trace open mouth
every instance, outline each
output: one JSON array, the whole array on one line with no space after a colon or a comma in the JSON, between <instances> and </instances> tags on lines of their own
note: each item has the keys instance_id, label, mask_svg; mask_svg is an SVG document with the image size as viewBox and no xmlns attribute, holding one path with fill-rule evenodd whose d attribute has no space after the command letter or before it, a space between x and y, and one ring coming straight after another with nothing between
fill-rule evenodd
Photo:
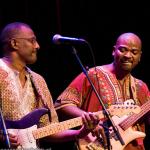
<instances>
[{"instance_id":1,"label":"open mouth","mask_svg":"<svg viewBox=\"0 0 150 150\"><path fill-rule=\"evenodd\" d=\"M128 64L126 65L130 64L129 65L133 63L129 62L125 61L127 62L122 62L122 64Z\"/></svg>"}]
</instances>

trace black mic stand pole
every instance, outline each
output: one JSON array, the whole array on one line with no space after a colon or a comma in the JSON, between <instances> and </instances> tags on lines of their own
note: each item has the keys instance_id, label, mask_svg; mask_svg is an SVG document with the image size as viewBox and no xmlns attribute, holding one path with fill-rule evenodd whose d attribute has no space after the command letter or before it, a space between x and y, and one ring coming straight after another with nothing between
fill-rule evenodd
<instances>
[{"instance_id":1,"label":"black mic stand pole","mask_svg":"<svg viewBox=\"0 0 150 150\"><path fill-rule=\"evenodd\" d=\"M8 134L5 123L2 112L1 108L0 110L0 117L1 121L2 133L2 137L4 134L4 138L6 145L6 147L10 149L11 145L10 147L10 143L9 139Z\"/></svg>"},{"instance_id":2,"label":"black mic stand pole","mask_svg":"<svg viewBox=\"0 0 150 150\"><path fill-rule=\"evenodd\" d=\"M87 71L83 65L78 55L77 56L77 52L75 48L75 47L72 46L73 51L73 55L74 53L79 64L80 65L83 72L86 76L92 87L92 88L94 91L100 103L101 104L104 111L104 113L110 122L114 131L115 134L116 132L116 136L117 136L119 140L122 145L126 145L125 144L118 130L118 129L111 118L110 114L106 108L97 91L94 85L88 75ZM110 146L108 146L108 150L110 150ZM108 144L110 143L109 141Z\"/></svg>"}]
</instances>

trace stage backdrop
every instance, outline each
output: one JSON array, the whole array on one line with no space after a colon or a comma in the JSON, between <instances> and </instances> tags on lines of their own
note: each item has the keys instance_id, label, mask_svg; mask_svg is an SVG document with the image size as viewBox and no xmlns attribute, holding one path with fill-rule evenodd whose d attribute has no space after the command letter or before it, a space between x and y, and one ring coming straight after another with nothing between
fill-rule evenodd
<instances>
[{"instance_id":1,"label":"stage backdrop","mask_svg":"<svg viewBox=\"0 0 150 150\"><path fill-rule=\"evenodd\" d=\"M131 0L130 3L126 1L118 3L114 1L109 5L109 1L103 2L96 0L45 0L41 1L33 0L2 0L0 6L0 29L5 25L12 22L16 21L28 23L33 29L37 37L39 43L41 47L38 53L38 60L35 65L30 66L33 70L43 75L46 80L55 102L55 100L57 97L66 87L74 77L82 71L74 56L72 52L71 46L65 45L55 45L52 41L52 37L56 34L60 34L64 36L73 37L83 38L88 41L91 46L91 50L87 45L77 45L76 48L78 54L84 66L91 67L95 65L102 65L108 63L112 62L112 48L117 36L124 32L133 32L139 35L143 42L143 53L141 62L139 66L133 72L135 76L141 79L146 82L150 86L149 77L150 76L149 69L149 60L150 54L149 50L150 36L149 38L150 32L150 22L149 24L150 12L149 5L143 2L131 4ZM92 53L94 54L95 64L93 60Z\"/></svg>"}]
</instances>

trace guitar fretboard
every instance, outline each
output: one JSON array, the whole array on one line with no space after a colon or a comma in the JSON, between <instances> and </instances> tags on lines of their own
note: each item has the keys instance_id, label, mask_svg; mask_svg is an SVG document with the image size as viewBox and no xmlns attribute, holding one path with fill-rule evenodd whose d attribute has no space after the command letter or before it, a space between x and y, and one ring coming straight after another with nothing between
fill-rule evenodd
<instances>
[{"instance_id":1,"label":"guitar fretboard","mask_svg":"<svg viewBox=\"0 0 150 150\"><path fill-rule=\"evenodd\" d=\"M82 119L81 117L76 117L78 118L75 118L61 122L62 123L57 123L51 124L47 126L37 129L39 130L33 131L33 135L35 139L37 139L50 135L54 134L58 132L60 132L66 130L70 128L73 128L79 126L83 124Z\"/></svg>"}]
</instances>

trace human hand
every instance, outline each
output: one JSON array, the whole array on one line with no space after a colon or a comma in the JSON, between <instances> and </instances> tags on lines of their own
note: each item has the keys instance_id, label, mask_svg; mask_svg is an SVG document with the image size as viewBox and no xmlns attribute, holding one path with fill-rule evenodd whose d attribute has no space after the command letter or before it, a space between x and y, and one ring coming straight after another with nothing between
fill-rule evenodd
<instances>
[{"instance_id":1,"label":"human hand","mask_svg":"<svg viewBox=\"0 0 150 150\"><path fill-rule=\"evenodd\" d=\"M17 148L20 144L18 139L16 135L10 133L8 134L11 146L11 148Z\"/></svg>"},{"instance_id":2,"label":"human hand","mask_svg":"<svg viewBox=\"0 0 150 150\"><path fill-rule=\"evenodd\" d=\"M92 136L96 136L99 140L101 137L103 142L104 147L107 147L107 139L103 126L99 124L103 124L101 123L100 123L95 127L96 128L91 131L92 135Z\"/></svg>"},{"instance_id":3,"label":"human hand","mask_svg":"<svg viewBox=\"0 0 150 150\"><path fill-rule=\"evenodd\" d=\"M11 148L15 148L16 149L20 144L18 140L17 136L13 135L15 134L8 133L8 136ZM0 144L1 142L3 146L5 149L7 145L6 144L6 138L3 133L2 135L1 133L0 138Z\"/></svg>"},{"instance_id":4,"label":"human hand","mask_svg":"<svg viewBox=\"0 0 150 150\"><path fill-rule=\"evenodd\" d=\"M84 137L88 134L97 126L99 121L97 116L93 113L89 112L85 112L82 116L82 120L84 125L82 127L80 130L79 135L78 133L78 138L80 138Z\"/></svg>"}]
</instances>

